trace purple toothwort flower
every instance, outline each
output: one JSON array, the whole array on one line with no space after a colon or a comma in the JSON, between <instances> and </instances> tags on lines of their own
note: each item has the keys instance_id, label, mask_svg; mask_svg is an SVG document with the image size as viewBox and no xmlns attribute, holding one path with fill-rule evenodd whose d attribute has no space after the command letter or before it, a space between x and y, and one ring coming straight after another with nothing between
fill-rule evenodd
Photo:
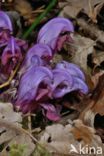
<instances>
[{"instance_id":1,"label":"purple toothwort flower","mask_svg":"<svg viewBox=\"0 0 104 156\"><path fill-rule=\"evenodd\" d=\"M68 65L68 69L63 66L65 64L60 63L55 67L57 68L53 70L53 76L54 78L52 86L51 84L53 94L52 94L54 98L60 98L64 96L64 95L73 91L77 90L85 94L88 92L88 87L85 82L85 78L83 73L75 64L64 62L65 63Z\"/></svg>"},{"instance_id":2,"label":"purple toothwort flower","mask_svg":"<svg viewBox=\"0 0 104 156\"><path fill-rule=\"evenodd\" d=\"M52 52L50 48L46 45L42 44L37 44L35 45L31 48L29 50L26 55L23 65L24 68L26 68L30 67L34 65L36 66L39 65L43 65L47 64L50 60L51 58L52 60Z\"/></svg>"},{"instance_id":3,"label":"purple toothwort flower","mask_svg":"<svg viewBox=\"0 0 104 156\"><path fill-rule=\"evenodd\" d=\"M51 82L53 78L53 74L52 73L48 68L44 67L35 67L33 66L26 71L28 72L25 72L20 81L19 89L18 91L18 95L16 103L16 105L20 107L21 110L25 113L29 111L31 111L31 103L34 101L38 101L42 98L46 96L48 96L48 95L50 91L49 85ZM33 111L36 106L34 104L33 109Z\"/></svg>"},{"instance_id":4,"label":"purple toothwort flower","mask_svg":"<svg viewBox=\"0 0 104 156\"><path fill-rule=\"evenodd\" d=\"M88 87L86 83L81 79L77 77L73 77L73 82L74 80L72 91L79 90L81 93L86 94L88 93Z\"/></svg>"},{"instance_id":5,"label":"purple toothwort flower","mask_svg":"<svg viewBox=\"0 0 104 156\"><path fill-rule=\"evenodd\" d=\"M71 92L73 85L73 81L72 77L68 72L63 69L59 70L61 69L56 69L54 70L53 71L53 75L54 79L53 80L53 84L51 86L53 93L53 97L55 98L59 98L63 97L66 93Z\"/></svg>"},{"instance_id":6,"label":"purple toothwort flower","mask_svg":"<svg viewBox=\"0 0 104 156\"><path fill-rule=\"evenodd\" d=\"M9 17L5 12L1 11L0 12L0 28L6 29L11 31L12 32L13 31L12 24Z\"/></svg>"},{"instance_id":7,"label":"purple toothwort flower","mask_svg":"<svg viewBox=\"0 0 104 156\"><path fill-rule=\"evenodd\" d=\"M5 46L7 43L11 35L10 35L12 32L13 31L12 24L9 17L5 12L1 11L0 12L0 47Z\"/></svg>"},{"instance_id":8,"label":"purple toothwort flower","mask_svg":"<svg viewBox=\"0 0 104 156\"><path fill-rule=\"evenodd\" d=\"M65 18L60 17L56 17L58 18L55 18L51 20L42 27L38 35L37 43L38 41L38 43L42 43L48 45L52 50L56 50L60 51L63 46L64 42L66 41L70 41L71 39L70 35L66 33L68 32L71 33L69 32L74 32L74 28L72 22L69 20ZM61 35L62 34L64 35Z\"/></svg>"},{"instance_id":9,"label":"purple toothwort flower","mask_svg":"<svg viewBox=\"0 0 104 156\"><path fill-rule=\"evenodd\" d=\"M14 37L11 37L9 40L7 45L3 51L1 58L1 62L2 64L6 69L7 73L8 73L12 72L10 71L13 70L16 65L20 60L21 62L22 57L21 48L17 45Z\"/></svg>"}]
</instances>

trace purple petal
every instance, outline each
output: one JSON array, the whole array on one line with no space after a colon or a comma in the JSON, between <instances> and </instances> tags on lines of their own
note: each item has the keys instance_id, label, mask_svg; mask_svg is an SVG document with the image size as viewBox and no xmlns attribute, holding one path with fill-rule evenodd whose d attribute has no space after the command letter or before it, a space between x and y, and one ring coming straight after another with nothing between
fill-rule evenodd
<instances>
[{"instance_id":1,"label":"purple petal","mask_svg":"<svg viewBox=\"0 0 104 156\"><path fill-rule=\"evenodd\" d=\"M5 30L2 28L0 28L0 47L6 46L7 45L9 40L11 36L9 30Z\"/></svg>"},{"instance_id":2,"label":"purple petal","mask_svg":"<svg viewBox=\"0 0 104 156\"><path fill-rule=\"evenodd\" d=\"M85 80L85 75L84 74L79 67L75 64L66 62L67 61L63 61L61 62L56 65L56 69L65 69L66 70L67 69L70 74L77 77L82 78L80 79Z\"/></svg>"},{"instance_id":3,"label":"purple petal","mask_svg":"<svg viewBox=\"0 0 104 156\"><path fill-rule=\"evenodd\" d=\"M31 67L34 66L35 67L44 65L44 62L39 56L35 55L30 59L32 60L26 60L24 61L22 66L21 71L23 73ZM31 62L30 63L30 61L31 61Z\"/></svg>"},{"instance_id":4,"label":"purple petal","mask_svg":"<svg viewBox=\"0 0 104 156\"><path fill-rule=\"evenodd\" d=\"M36 100L37 96L37 95L39 92L40 84L43 83L47 85L49 85L51 82L53 78L53 74L52 73L48 68L44 67L33 67L35 66L32 67L26 72L25 73L22 77L20 81L19 89L18 92L18 96L16 104L23 108L23 107L25 104L28 105L29 105L29 104L32 100ZM48 88L43 88L42 92L43 90L43 93L45 89L46 89ZM49 90L48 92L44 92L47 94L48 94ZM44 93L41 94L45 95Z\"/></svg>"},{"instance_id":5,"label":"purple petal","mask_svg":"<svg viewBox=\"0 0 104 156\"><path fill-rule=\"evenodd\" d=\"M38 43L42 43L47 45L53 50L55 50L57 46L57 43L59 39L60 34L64 32L73 32L74 30L74 28L72 22L70 20L60 17L56 17L58 18L55 18L51 20L42 27L38 35L37 43L38 41Z\"/></svg>"},{"instance_id":6,"label":"purple petal","mask_svg":"<svg viewBox=\"0 0 104 156\"><path fill-rule=\"evenodd\" d=\"M42 106L44 110L43 111L43 115L47 117L49 120L54 121L59 121L60 119L60 113L61 109L56 107L56 109L54 105L50 104L41 104L41 108ZM44 109L45 110L47 111L45 115Z\"/></svg>"},{"instance_id":7,"label":"purple petal","mask_svg":"<svg viewBox=\"0 0 104 156\"><path fill-rule=\"evenodd\" d=\"M54 80L53 81L53 85L52 83L51 87L53 91L53 97L55 98L59 98L63 96L67 93L70 92L73 86L73 81L72 77L68 72L63 69L59 70L61 69L55 69L54 71L53 69Z\"/></svg>"},{"instance_id":8,"label":"purple petal","mask_svg":"<svg viewBox=\"0 0 104 156\"><path fill-rule=\"evenodd\" d=\"M36 64L45 65L48 61L49 63L49 61L52 57L52 52L50 48L46 45L42 44L37 44L33 46L27 53L26 57L24 61L23 66L30 67L32 65L38 65Z\"/></svg>"},{"instance_id":9,"label":"purple petal","mask_svg":"<svg viewBox=\"0 0 104 156\"><path fill-rule=\"evenodd\" d=\"M88 87L85 82L81 79L77 77L73 77L74 83L72 90L72 91L77 90L78 90L83 93L86 94L88 93Z\"/></svg>"},{"instance_id":10,"label":"purple petal","mask_svg":"<svg viewBox=\"0 0 104 156\"><path fill-rule=\"evenodd\" d=\"M13 31L12 24L9 17L5 12L1 11L0 12L0 28L8 29L12 32Z\"/></svg>"},{"instance_id":11,"label":"purple petal","mask_svg":"<svg viewBox=\"0 0 104 156\"><path fill-rule=\"evenodd\" d=\"M1 60L3 65L5 65L9 62L10 58L12 62L13 61L14 64L18 62L17 61L22 59L21 49L19 47L16 43L15 38L13 37L11 37L8 43L8 44L4 50L2 55Z\"/></svg>"},{"instance_id":12,"label":"purple petal","mask_svg":"<svg viewBox=\"0 0 104 156\"><path fill-rule=\"evenodd\" d=\"M28 47L28 45L26 41L21 39L15 38L16 42L19 47L25 51L27 51Z\"/></svg>"}]
</instances>

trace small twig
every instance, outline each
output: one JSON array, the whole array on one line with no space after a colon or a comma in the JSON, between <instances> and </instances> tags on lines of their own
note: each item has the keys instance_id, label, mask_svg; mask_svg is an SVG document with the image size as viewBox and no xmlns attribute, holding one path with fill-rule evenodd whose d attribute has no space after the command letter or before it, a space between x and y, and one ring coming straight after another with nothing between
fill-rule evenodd
<instances>
[{"instance_id":1,"label":"small twig","mask_svg":"<svg viewBox=\"0 0 104 156\"><path fill-rule=\"evenodd\" d=\"M91 0L88 1L89 5L89 17L92 17L93 15L93 9L91 4Z\"/></svg>"},{"instance_id":2,"label":"small twig","mask_svg":"<svg viewBox=\"0 0 104 156\"><path fill-rule=\"evenodd\" d=\"M31 134L32 130L32 126L31 128L32 124L31 117L31 113L29 113L28 118L28 130Z\"/></svg>"},{"instance_id":3,"label":"small twig","mask_svg":"<svg viewBox=\"0 0 104 156\"><path fill-rule=\"evenodd\" d=\"M8 80L4 83L0 85L0 89L1 89L9 85L17 72L18 69L20 65L20 62L15 69L11 74Z\"/></svg>"},{"instance_id":4,"label":"small twig","mask_svg":"<svg viewBox=\"0 0 104 156\"><path fill-rule=\"evenodd\" d=\"M23 118L28 117L30 115L34 117L36 117L36 114L34 114L30 113L32 114L28 113L27 114L23 114Z\"/></svg>"}]
</instances>

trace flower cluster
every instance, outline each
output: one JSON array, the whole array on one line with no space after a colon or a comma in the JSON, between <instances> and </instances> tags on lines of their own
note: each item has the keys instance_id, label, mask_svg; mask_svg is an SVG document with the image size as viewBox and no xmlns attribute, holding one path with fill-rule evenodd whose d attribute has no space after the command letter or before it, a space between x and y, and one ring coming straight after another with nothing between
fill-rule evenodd
<instances>
[{"instance_id":1,"label":"flower cluster","mask_svg":"<svg viewBox=\"0 0 104 156\"><path fill-rule=\"evenodd\" d=\"M53 70L50 64L51 61L55 52L60 51L63 46L63 44L67 41L71 41L70 33L74 32L74 28L73 25L70 20L64 18L58 17L51 20L42 27L38 35L37 44L36 44L28 51L23 64L22 68L24 68L24 72L20 80L19 88L18 90L17 99L15 103L15 105L19 107L22 112L25 113L37 110L38 108L42 108L43 113L47 118L51 120L56 121L60 119L60 114L61 106L56 106L49 103L49 99L57 99L61 98L66 94L76 90L85 94L88 92L88 88L85 82L85 77L83 73L79 67L77 65L63 61L57 64L55 68Z\"/></svg>"},{"instance_id":2,"label":"flower cluster","mask_svg":"<svg viewBox=\"0 0 104 156\"><path fill-rule=\"evenodd\" d=\"M3 69L6 69L6 74L10 74L11 72L15 67L18 62L22 60L22 55L23 51L27 49L27 45L25 41L15 38L12 34L13 34L13 29L11 21L9 17L5 12L1 11L0 12L0 48L2 48L1 62L1 66L3 66L2 70Z\"/></svg>"}]
</instances>

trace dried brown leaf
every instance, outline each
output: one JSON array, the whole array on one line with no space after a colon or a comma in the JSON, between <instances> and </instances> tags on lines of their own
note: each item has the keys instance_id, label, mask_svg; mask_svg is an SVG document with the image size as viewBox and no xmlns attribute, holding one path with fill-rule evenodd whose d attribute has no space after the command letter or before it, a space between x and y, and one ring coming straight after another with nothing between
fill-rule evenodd
<instances>
[{"instance_id":1,"label":"dried brown leaf","mask_svg":"<svg viewBox=\"0 0 104 156\"><path fill-rule=\"evenodd\" d=\"M84 101L83 100L83 105L87 106L83 109L80 115L80 119L84 121L84 123L88 123L86 124L93 126L94 128L94 122L95 116L96 114L100 114L102 117L104 114L104 73L100 78L98 83L91 97ZM87 102L87 105L86 104Z\"/></svg>"},{"instance_id":2,"label":"dried brown leaf","mask_svg":"<svg viewBox=\"0 0 104 156\"><path fill-rule=\"evenodd\" d=\"M74 43L77 48L75 54L72 59L72 62L78 64L83 70L84 68L84 72L85 71L89 70L87 68L87 59L88 55L93 53L93 47L95 43L94 42L94 41L85 37L79 36L81 35L76 34L74 37Z\"/></svg>"},{"instance_id":3,"label":"dried brown leaf","mask_svg":"<svg viewBox=\"0 0 104 156\"><path fill-rule=\"evenodd\" d=\"M18 113L13 111L13 107L12 104L8 103L0 103L0 135L1 133L0 138L0 145L5 144L9 143L8 144L8 146L10 146L16 143L17 144L19 145L20 144L26 145L27 147L25 151L25 156L29 156L33 151L35 147L35 145L33 143L31 138L25 133L21 130L22 126L21 124L22 120L22 118L21 113ZM0 153L2 156L4 152L5 153L8 155L8 153L4 147L3 152L2 154L2 152Z\"/></svg>"},{"instance_id":4,"label":"dried brown leaf","mask_svg":"<svg viewBox=\"0 0 104 156\"><path fill-rule=\"evenodd\" d=\"M60 15L66 17L72 18L76 18L80 11L82 11L88 15L92 20L92 21L96 22L96 17L99 12L99 11L103 5L104 1L103 3L103 0L90 0L92 1L88 0L87 1L85 0L72 0L74 1L70 0L66 0L67 3L66 6L65 5ZM60 3L61 3L61 7L62 6L62 2L61 1L59 4L60 7ZM96 7L94 6L97 5ZM65 3L64 1L63 3Z\"/></svg>"},{"instance_id":5,"label":"dried brown leaf","mask_svg":"<svg viewBox=\"0 0 104 156\"><path fill-rule=\"evenodd\" d=\"M97 148L97 146L103 147L101 140L99 136L95 135L95 131L94 129L83 124L81 120L77 120L73 122L75 123L73 124L67 124L66 126L60 125L62 124L57 124L50 126L46 127L45 131L42 135L40 139L40 143L44 145L48 151L50 151L52 153L57 153L62 154L63 152L63 156L65 154L69 154L70 156L71 144L75 146L75 147L79 152L79 145L81 144L82 146L89 145L94 147Z\"/></svg>"}]
</instances>

